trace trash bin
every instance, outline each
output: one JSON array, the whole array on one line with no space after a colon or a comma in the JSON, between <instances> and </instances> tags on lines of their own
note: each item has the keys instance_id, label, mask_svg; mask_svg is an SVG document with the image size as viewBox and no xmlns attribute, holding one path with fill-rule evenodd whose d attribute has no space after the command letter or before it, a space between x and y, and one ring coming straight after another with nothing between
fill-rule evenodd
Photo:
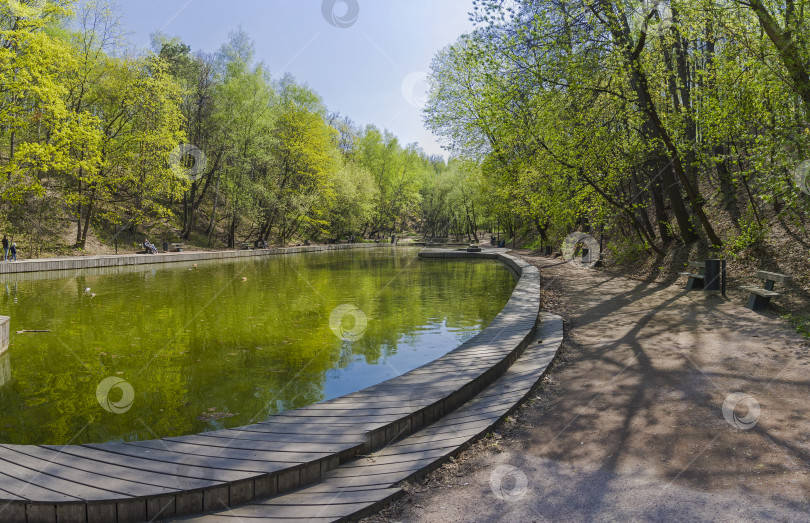
<instances>
[{"instance_id":1,"label":"trash bin","mask_svg":"<svg viewBox=\"0 0 810 523\"><path fill-rule=\"evenodd\" d=\"M704 290L709 291L707 290L716 291L721 290L722 260L718 259L705 259L704 282Z\"/></svg>"},{"instance_id":2,"label":"trash bin","mask_svg":"<svg viewBox=\"0 0 810 523\"><path fill-rule=\"evenodd\" d=\"M581 263L585 264L589 264L591 260L590 251L590 249L586 248L582 248L581 253Z\"/></svg>"},{"instance_id":3,"label":"trash bin","mask_svg":"<svg viewBox=\"0 0 810 523\"><path fill-rule=\"evenodd\" d=\"M163 252L166 253L170 252L169 249L169 243L168 241L164 241L163 244Z\"/></svg>"}]
</instances>

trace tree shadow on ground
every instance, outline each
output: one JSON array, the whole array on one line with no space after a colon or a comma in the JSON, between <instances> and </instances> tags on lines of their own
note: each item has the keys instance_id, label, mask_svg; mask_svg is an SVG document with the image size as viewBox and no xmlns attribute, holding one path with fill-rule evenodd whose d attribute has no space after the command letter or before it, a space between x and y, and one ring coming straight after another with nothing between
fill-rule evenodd
<instances>
[{"instance_id":1,"label":"tree shadow on ground","mask_svg":"<svg viewBox=\"0 0 810 523\"><path fill-rule=\"evenodd\" d=\"M675 485L704 491L743 488L784 501L807 502L810 466L810 407L805 400L810 394L808 349L801 338L782 322L756 314L734 303L693 292L591 272L586 273L563 266L552 266L536 258L544 278L554 278L554 286L570 307L570 329L566 341L570 361L555 375L562 389L547 408L530 413L531 436L517 443L527 455L575 465L595 467L606 475L638 470ZM723 403L732 391L750 394L761 407L757 425L745 431L724 420ZM591 492L589 503L598 503L608 490Z\"/></svg>"}]
</instances>

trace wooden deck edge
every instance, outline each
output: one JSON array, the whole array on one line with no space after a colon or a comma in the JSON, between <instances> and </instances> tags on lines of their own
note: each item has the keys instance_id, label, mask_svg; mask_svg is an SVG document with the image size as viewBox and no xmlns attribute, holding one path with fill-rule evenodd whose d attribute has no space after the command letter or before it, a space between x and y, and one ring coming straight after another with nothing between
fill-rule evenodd
<instances>
[{"instance_id":1,"label":"wooden deck edge","mask_svg":"<svg viewBox=\"0 0 810 523\"><path fill-rule=\"evenodd\" d=\"M454 448L427 465L421 468L395 484L395 487L400 487L399 491L377 501L372 505L350 515L336 520L343 522L353 522L373 514L377 512L393 501L404 495L404 490L400 488L402 483L415 480L423 477L437 469L466 450L475 443L491 432L493 428L502 422L526 401L529 395L538 387L552 365L558 354L563 340L562 317L551 314L544 314L544 319L560 322L560 342L557 346L554 356L539 375L533 385L526 390L517 401L493 422L463 443Z\"/></svg>"},{"instance_id":2,"label":"wooden deck edge","mask_svg":"<svg viewBox=\"0 0 810 523\"><path fill-rule=\"evenodd\" d=\"M539 375L533 385L526 390L524 394L496 420L488 426L468 439L467 441L453 449L433 463L415 472L400 482L408 481L422 477L436 469L468 448L490 432L494 427L502 422L518 408L527 398L538 387L556 358L563 341L561 336L560 342L556 348L554 356ZM556 315L549 314L547 319L562 322L562 318Z\"/></svg>"},{"instance_id":3,"label":"wooden deck edge","mask_svg":"<svg viewBox=\"0 0 810 523\"><path fill-rule=\"evenodd\" d=\"M524 403L537 388L557 357L564 338L562 317L547 313L541 313L541 322L546 327L535 334L530 343L542 336L544 344L536 356L545 360L537 362L536 367L531 369L521 387L519 396L506 405L482 428L475 433L465 438L463 442L451 448L444 449L442 453L434 458L428 463L385 485L381 484L370 490L380 494L380 498L354 503L340 501L340 492L345 487L337 486L332 490L320 491L342 506L350 508L350 512L334 517L333 521L355 521L378 512L391 502L404 494L403 483L420 478L435 470L465 450L486 435ZM243 519L254 521L262 520L264 515L271 520L279 520L283 517L273 513L273 503L268 503L267 514L255 513ZM215 511L213 515L226 515L226 512L234 511L233 517L234 521L242 517L238 507L231 506L225 510ZM294 517L303 522L309 516L304 512ZM203 515L203 521L214 521L205 517L213 513ZM197 521L196 517L182 520L185 521ZM276 506L292 506L287 503L280 503ZM323 507L327 505L316 504L312 507ZM321 513L308 514L314 518ZM525 373L527 369L521 369L520 374ZM306 488L297 492L307 492Z\"/></svg>"},{"instance_id":4,"label":"wooden deck edge","mask_svg":"<svg viewBox=\"0 0 810 523\"><path fill-rule=\"evenodd\" d=\"M378 512L391 502L395 501L404 496L405 494L404 490L400 488L396 491L378 500L349 516L337 519L337 521L341 521L354 522Z\"/></svg>"}]
</instances>

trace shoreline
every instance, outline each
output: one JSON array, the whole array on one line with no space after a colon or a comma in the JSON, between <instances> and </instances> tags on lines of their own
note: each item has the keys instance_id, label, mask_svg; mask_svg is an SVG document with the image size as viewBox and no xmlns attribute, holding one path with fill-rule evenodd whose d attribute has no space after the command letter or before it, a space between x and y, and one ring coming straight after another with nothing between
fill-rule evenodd
<instances>
[{"instance_id":1,"label":"shoreline","mask_svg":"<svg viewBox=\"0 0 810 523\"><path fill-rule=\"evenodd\" d=\"M10 274L59 271L160 264L195 261L260 257L309 252L319 252L363 248L370 248L389 247L388 243L357 243L353 244L333 244L247 250L200 251L150 254L131 254L80 256L32 259L10 262L0 263L0 276Z\"/></svg>"}]
</instances>

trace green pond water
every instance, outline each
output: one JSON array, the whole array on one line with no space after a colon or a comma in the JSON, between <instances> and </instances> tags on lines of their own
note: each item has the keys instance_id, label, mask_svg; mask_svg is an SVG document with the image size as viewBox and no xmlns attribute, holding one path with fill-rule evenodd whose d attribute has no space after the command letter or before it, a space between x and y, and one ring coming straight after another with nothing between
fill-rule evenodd
<instances>
[{"instance_id":1,"label":"green pond water","mask_svg":"<svg viewBox=\"0 0 810 523\"><path fill-rule=\"evenodd\" d=\"M67 274L59 272L0 276L0 314L11 316L10 348L0 356L0 443L57 444L136 440L188 434L262 421L272 414L333 398L380 382L432 361L482 330L504 306L516 284L512 273L495 260L419 260L416 250L399 248L271 256L259 259L167 264ZM45 333L16 333L21 330L50 330Z\"/></svg>"}]
</instances>

